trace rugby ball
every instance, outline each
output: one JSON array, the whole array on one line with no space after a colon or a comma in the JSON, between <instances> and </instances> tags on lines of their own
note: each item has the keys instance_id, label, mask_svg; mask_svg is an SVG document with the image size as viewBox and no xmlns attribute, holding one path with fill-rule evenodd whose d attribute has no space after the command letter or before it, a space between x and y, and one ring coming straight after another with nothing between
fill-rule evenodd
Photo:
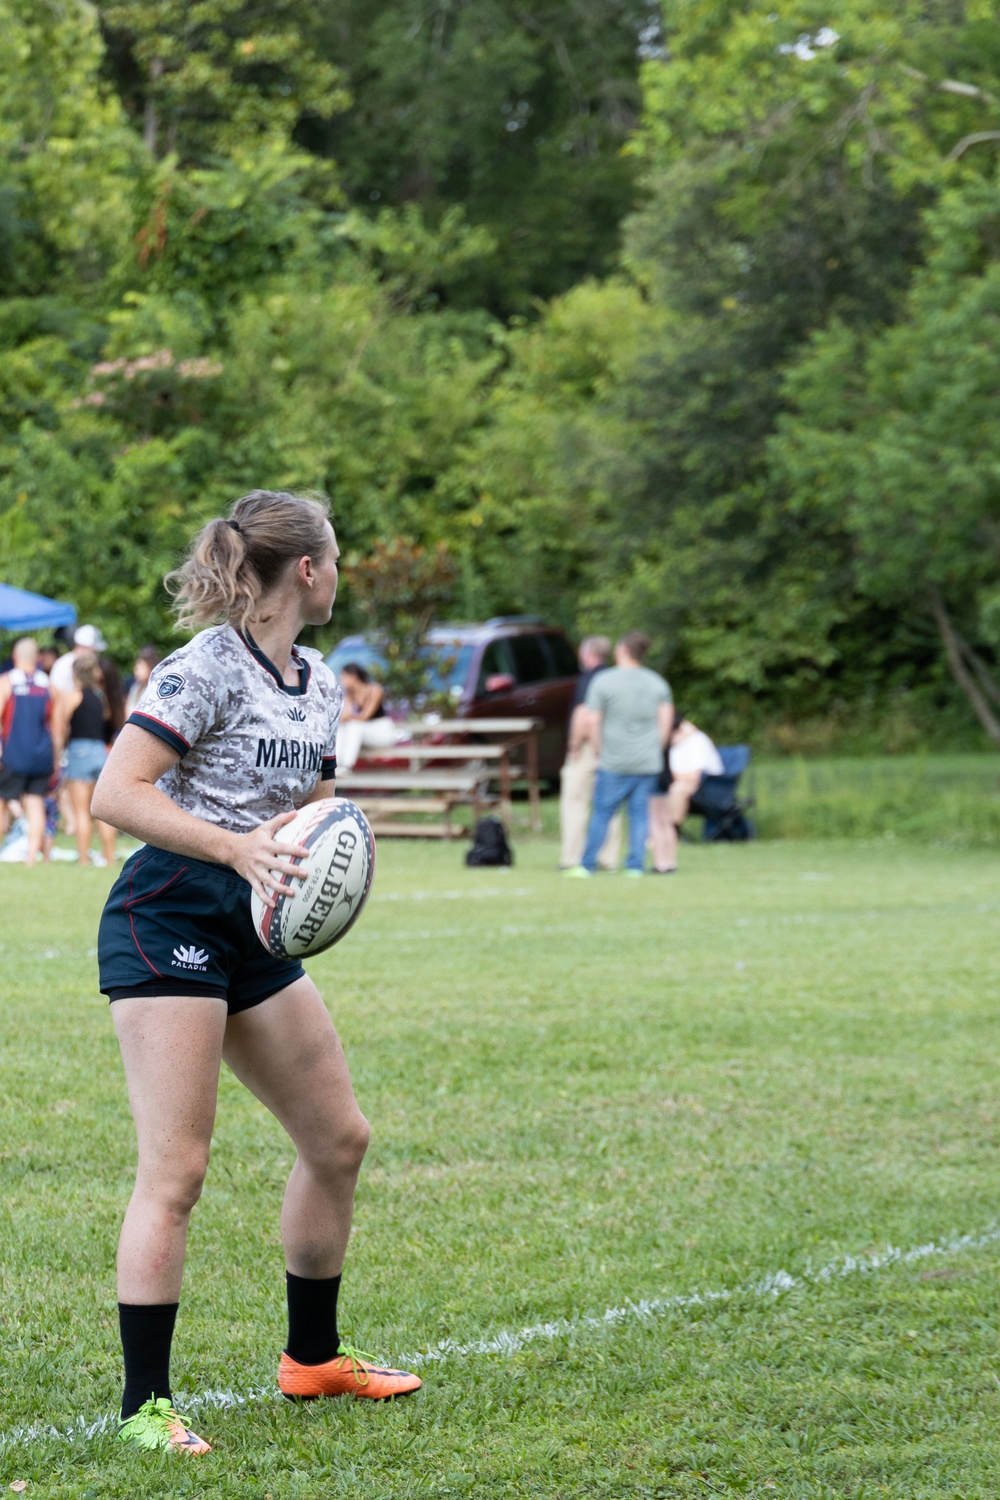
<instances>
[{"instance_id":1,"label":"rugby ball","mask_svg":"<svg viewBox=\"0 0 1000 1500\"><path fill-rule=\"evenodd\" d=\"M370 892L375 869L375 840L362 809L346 798L332 798L309 804L277 832L276 842L308 847L309 859L296 858L295 862L308 865L307 879L291 881L289 889L278 891L276 906L270 907L254 892L251 897L254 924L260 940L273 956L284 959L298 959L321 953L344 937L359 917Z\"/></svg>"}]
</instances>

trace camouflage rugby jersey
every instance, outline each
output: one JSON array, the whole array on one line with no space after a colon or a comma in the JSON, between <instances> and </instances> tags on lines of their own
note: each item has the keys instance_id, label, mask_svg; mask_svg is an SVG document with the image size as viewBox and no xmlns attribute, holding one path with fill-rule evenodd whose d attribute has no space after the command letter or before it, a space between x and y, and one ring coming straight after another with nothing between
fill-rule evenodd
<instances>
[{"instance_id":1,"label":"camouflage rugby jersey","mask_svg":"<svg viewBox=\"0 0 1000 1500\"><path fill-rule=\"evenodd\" d=\"M178 752L180 759L156 784L184 811L235 832L246 832L279 813L302 806L319 780L335 777L335 741L344 696L338 682L315 649L293 647L292 660L299 672L299 686L289 686L250 636L227 625L206 629L154 668L139 704L127 720L160 738Z\"/></svg>"}]
</instances>

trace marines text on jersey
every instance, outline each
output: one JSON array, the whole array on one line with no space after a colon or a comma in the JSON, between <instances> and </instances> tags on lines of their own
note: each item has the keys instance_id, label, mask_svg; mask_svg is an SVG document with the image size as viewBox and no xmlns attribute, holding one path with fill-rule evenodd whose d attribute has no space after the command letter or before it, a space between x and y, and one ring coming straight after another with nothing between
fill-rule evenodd
<instances>
[{"instance_id":1,"label":"marines text on jersey","mask_svg":"<svg viewBox=\"0 0 1000 1500\"><path fill-rule=\"evenodd\" d=\"M248 634L226 625L205 630L155 668L140 702L128 721L155 735L176 750L182 758L157 783L184 811L236 832L246 832L275 815L302 805L318 781L335 775L335 739L343 701L342 690L318 652L294 646L292 660L299 670L299 686L289 686Z\"/></svg>"}]
</instances>

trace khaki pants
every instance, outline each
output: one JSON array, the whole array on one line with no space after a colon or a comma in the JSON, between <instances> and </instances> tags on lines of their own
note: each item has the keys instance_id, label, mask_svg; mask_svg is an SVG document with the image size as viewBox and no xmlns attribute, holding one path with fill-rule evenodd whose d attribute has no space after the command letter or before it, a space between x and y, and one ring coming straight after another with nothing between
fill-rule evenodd
<instances>
[{"instance_id":1,"label":"khaki pants","mask_svg":"<svg viewBox=\"0 0 1000 1500\"><path fill-rule=\"evenodd\" d=\"M561 772L560 807L561 842L561 867L579 866L583 855L589 821L596 770L596 759L593 747L589 742L585 742L576 756L566 761ZM598 858L598 863L602 868L617 869L620 853L622 820L619 812L614 816Z\"/></svg>"}]
</instances>

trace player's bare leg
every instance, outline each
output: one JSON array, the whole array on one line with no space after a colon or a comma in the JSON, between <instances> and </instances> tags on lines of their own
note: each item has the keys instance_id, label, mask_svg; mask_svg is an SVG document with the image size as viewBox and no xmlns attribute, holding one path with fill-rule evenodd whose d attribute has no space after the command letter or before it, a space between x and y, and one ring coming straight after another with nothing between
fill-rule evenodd
<instances>
[{"instance_id":1,"label":"player's bare leg","mask_svg":"<svg viewBox=\"0 0 1000 1500\"><path fill-rule=\"evenodd\" d=\"M130 1104L136 1128L139 1158L136 1182L121 1233L118 1257L118 1300L128 1304L164 1304L179 1300L189 1216L201 1193L209 1155L226 1018L226 1003L219 998L189 996L119 999L110 1007L125 1067Z\"/></svg>"},{"instance_id":2,"label":"player's bare leg","mask_svg":"<svg viewBox=\"0 0 1000 1500\"><path fill-rule=\"evenodd\" d=\"M369 1139L369 1127L355 1099L343 1047L313 982L305 976L265 1002L229 1018L224 1055L227 1064L286 1128L298 1152L286 1189L280 1222L285 1254L289 1320L288 1343L279 1365L279 1386L288 1397L351 1395L381 1399L413 1392L422 1384L417 1376L369 1363L370 1357L340 1338L336 1316L340 1281L353 1212L355 1184Z\"/></svg>"},{"instance_id":3,"label":"player's bare leg","mask_svg":"<svg viewBox=\"0 0 1000 1500\"><path fill-rule=\"evenodd\" d=\"M228 1018L223 1056L228 1066L285 1127L298 1153L287 1186L280 1218L287 1269L299 1277L326 1278L341 1274L352 1220L355 1185L369 1139L369 1126L357 1105L343 1048L315 985L305 976L265 1002Z\"/></svg>"},{"instance_id":4,"label":"player's bare leg","mask_svg":"<svg viewBox=\"0 0 1000 1500\"><path fill-rule=\"evenodd\" d=\"M127 998L115 1001L111 1008L123 1059L139 1149L138 1174L121 1233L118 1258L119 1314L126 1373L119 1438L132 1447L170 1449L197 1456L211 1449L173 1410L169 1372L171 1344L180 1292L190 1214L201 1193L209 1155L226 1018L226 1002L210 996L190 996Z\"/></svg>"}]
</instances>

